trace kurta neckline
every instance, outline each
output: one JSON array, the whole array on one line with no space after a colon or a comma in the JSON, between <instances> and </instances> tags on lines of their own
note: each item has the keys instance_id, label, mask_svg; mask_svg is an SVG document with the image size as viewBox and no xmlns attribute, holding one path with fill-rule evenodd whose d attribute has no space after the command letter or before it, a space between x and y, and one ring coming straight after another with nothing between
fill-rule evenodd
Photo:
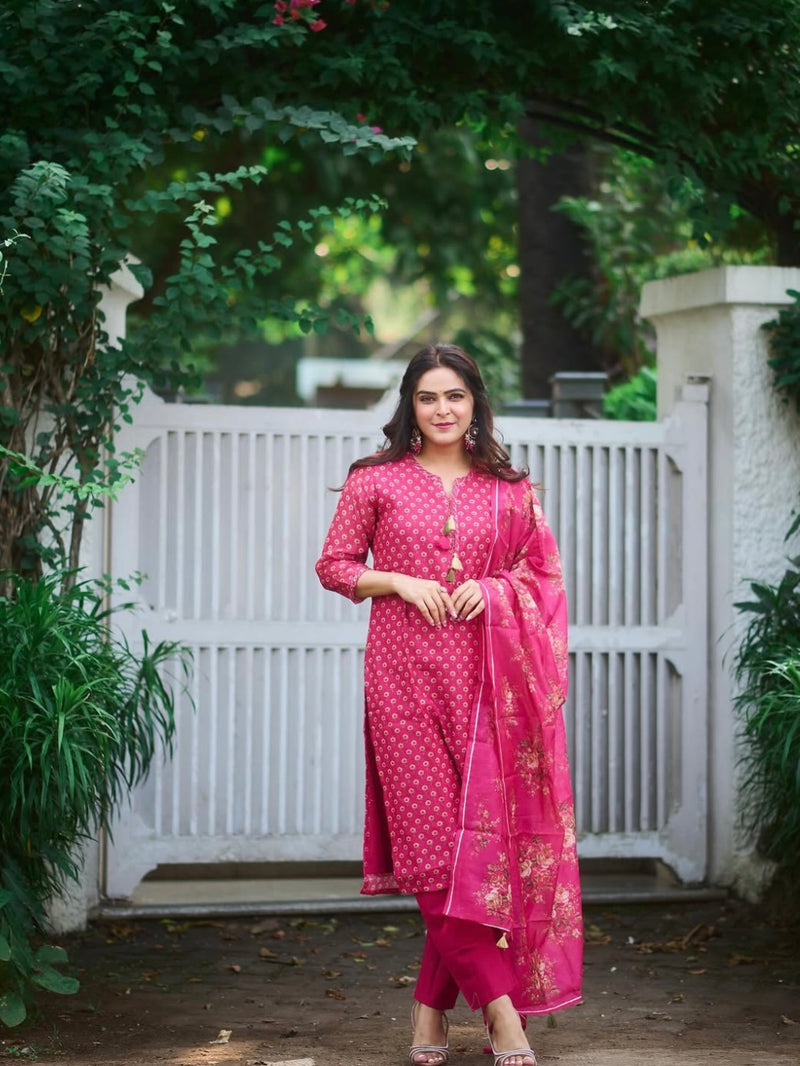
<instances>
[{"instance_id":1,"label":"kurta neckline","mask_svg":"<svg viewBox=\"0 0 800 1066\"><path fill-rule=\"evenodd\" d=\"M459 483L463 482L472 476L476 472L473 465L466 473L455 478L449 492L447 489L441 476L431 471L424 467L417 457L409 453L407 458L412 462L414 466L430 478L436 479L444 493L449 500L452 496L454 490Z\"/></svg>"}]
</instances>

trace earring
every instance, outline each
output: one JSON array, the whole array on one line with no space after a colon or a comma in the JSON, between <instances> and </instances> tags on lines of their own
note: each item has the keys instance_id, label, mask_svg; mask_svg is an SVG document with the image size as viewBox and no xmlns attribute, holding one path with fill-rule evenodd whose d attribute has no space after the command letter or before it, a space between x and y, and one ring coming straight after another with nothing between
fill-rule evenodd
<instances>
[{"instance_id":1,"label":"earring","mask_svg":"<svg viewBox=\"0 0 800 1066\"><path fill-rule=\"evenodd\" d=\"M477 444L479 429L477 421L473 419L468 428L464 436L464 444L467 451L471 453L473 452Z\"/></svg>"},{"instance_id":2,"label":"earring","mask_svg":"<svg viewBox=\"0 0 800 1066\"><path fill-rule=\"evenodd\" d=\"M409 449L413 455L419 455L422 447L422 437L418 427L414 426L410 433Z\"/></svg>"}]
</instances>

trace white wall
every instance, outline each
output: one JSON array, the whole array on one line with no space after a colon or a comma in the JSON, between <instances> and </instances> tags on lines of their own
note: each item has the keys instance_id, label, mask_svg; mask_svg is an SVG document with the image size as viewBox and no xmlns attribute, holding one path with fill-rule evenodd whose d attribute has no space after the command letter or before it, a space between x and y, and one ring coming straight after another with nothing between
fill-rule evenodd
<instances>
[{"instance_id":1,"label":"white wall","mask_svg":"<svg viewBox=\"0 0 800 1066\"><path fill-rule=\"evenodd\" d=\"M723 268L645 284L639 312L655 326L657 337L659 419L671 410L687 375L710 375L709 446L709 799L709 880L730 885L746 895L757 894L764 870L737 826L736 723L732 707L731 657L745 622L732 603L746 597L748 579L762 579L773 582L781 578L789 551L784 539L800 489L800 419L794 409L782 403L773 387L763 324L774 319L780 306L793 302L786 289L800 289L800 269L744 266Z\"/></svg>"}]
</instances>

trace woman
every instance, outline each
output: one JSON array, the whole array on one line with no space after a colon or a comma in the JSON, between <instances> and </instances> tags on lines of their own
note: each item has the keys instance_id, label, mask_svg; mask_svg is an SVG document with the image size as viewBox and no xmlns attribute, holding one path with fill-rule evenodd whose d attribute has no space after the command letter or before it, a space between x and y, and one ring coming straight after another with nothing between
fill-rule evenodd
<instances>
[{"instance_id":1,"label":"woman","mask_svg":"<svg viewBox=\"0 0 800 1066\"><path fill-rule=\"evenodd\" d=\"M422 348L407 366L384 450L353 463L316 568L323 586L356 601L373 598L365 659L367 787L363 893L414 893L428 931L412 1011L413 1042L409 1057L414 1066L442 1066L448 1059L446 1014L461 991L472 1009L482 1008L497 1066L535 1066L522 1015L551 1012L580 1001L582 937L574 820L561 711L567 688L566 608L557 549L530 483L494 437L491 409L478 366L460 347L442 344Z\"/></svg>"}]
</instances>

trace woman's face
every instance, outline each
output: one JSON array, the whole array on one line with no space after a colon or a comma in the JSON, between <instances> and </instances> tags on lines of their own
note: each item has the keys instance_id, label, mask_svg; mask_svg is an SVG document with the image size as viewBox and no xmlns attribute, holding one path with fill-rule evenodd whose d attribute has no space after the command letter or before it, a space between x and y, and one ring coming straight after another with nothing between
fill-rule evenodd
<instances>
[{"instance_id":1,"label":"woman's face","mask_svg":"<svg viewBox=\"0 0 800 1066\"><path fill-rule=\"evenodd\" d=\"M474 402L472 394L459 374L449 367L439 366L424 373L418 381L413 400L414 417L423 439L423 447L450 448L461 442L472 420L474 409Z\"/></svg>"}]
</instances>

